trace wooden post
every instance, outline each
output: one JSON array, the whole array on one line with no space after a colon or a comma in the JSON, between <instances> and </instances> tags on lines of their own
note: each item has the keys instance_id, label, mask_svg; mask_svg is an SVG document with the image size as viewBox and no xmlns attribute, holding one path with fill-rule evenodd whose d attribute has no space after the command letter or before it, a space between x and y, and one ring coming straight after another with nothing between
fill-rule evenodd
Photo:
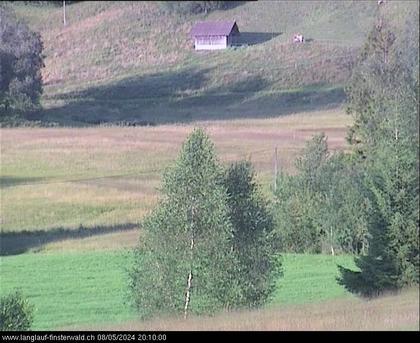
<instances>
[{"instance_id":1,"label":"wooden post","mask_svg":"<svg viewBox=\"0 0 420 343\"><path fill-rule=\"evenodd\" d=\"M277 189L277 184L278 166L278 161L277 146L275 147L274 164L274 191L278 190Z\"/></svg>"},{"instance_id":2,"label":"wooden post","mask_svg":"<svg viewBox=\"0 0 420 343\"><path fill-rule=\"evenodd\" d=\"M66 3L65 5L66 1L63 1L63 23L65 27L66 25Z\"/></svg>"}]
</instances>

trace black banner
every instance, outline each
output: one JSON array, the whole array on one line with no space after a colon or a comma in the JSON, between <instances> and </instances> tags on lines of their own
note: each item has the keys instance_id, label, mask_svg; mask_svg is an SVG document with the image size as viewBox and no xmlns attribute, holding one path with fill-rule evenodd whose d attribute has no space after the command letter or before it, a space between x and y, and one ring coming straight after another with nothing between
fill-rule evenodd
<instances>
[{"instance_id":1,"label":"black banner","mask_svg":"<svg viewBox=\"0 0 420 343\"><path fill-rule=\"evenodd\" d=\"M307 338L314 339L314 338L335 340L345 338L361 338L364 336L371 339L373 334L376 339L383 334L392 339L393 335L404 336L408 339L412 338L419 337L419 332L348 332L339 331L327 332L316 331L312 332L301 331L297 332L247 331L164 331L160 332L150 331L139 332L131 331L62 331L33 331L31 332L1 332L2 342L26 342L30 343L41 342L171 342L179 340L186 341L186 340L197 341L206 340L215 341L223 339L234 340L260 340L277 342L281 339L289 338L294 341Z\"/></svg>"}]
</instances>

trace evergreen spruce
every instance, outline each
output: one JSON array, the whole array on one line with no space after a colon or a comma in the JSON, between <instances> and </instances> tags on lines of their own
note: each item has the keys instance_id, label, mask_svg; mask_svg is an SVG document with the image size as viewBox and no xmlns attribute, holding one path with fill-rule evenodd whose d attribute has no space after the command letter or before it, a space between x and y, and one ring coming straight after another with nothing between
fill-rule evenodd
<instances>
[{"instance_id":1,"label":"evergreen spruce","mask_svg":"<svg viewBox=\"0 0 420 343\"><path fill-rule=\"evenodd\" d=\"M394 290L419 282L419 142L418 125L419 121L418 40L404 39L414 34L394 35L389 26L381 20L381 25L376 26L370 36L370 48L365 50L362 62L357 71L349 89L350 113L355 117L355 124L352 129L352 137L358 137L357 145L352 141L358 152L362 151L363 161L361 165L365 173L365 184L372 204L368 228L370 236L368 254L355 260L360 271L354 272L341 268L342 276L340 280L351 291L367 296L374 296L386 290ZM407 32L418 32L418 22L408 22Z\"/></svg>"}]
</instances>

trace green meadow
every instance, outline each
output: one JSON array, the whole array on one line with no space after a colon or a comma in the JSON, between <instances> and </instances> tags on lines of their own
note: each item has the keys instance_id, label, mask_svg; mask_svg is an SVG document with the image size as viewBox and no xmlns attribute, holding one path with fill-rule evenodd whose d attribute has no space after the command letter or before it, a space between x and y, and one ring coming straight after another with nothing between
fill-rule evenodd
<instances>
[{"instance_id":1,"label":"green meadow","mask_svg":"<svg viewBox=\"0 0 420 343\"><path fill-rule=\"evenodd\" d=\"M136 319L135 313L130 307L127 296L128 279L126 269L130 264L130 250L102 252L62 252L30 254L0 257L1 265L2 285L0 295L6 294L14 288L20 288L36 308L33 328L37 330L54 329L68 326L104 323L112 324ZM267 307L292 305L321 302L327 300L352 296L336 283L335 278L338 274L337 264L353 267L352 257L348 256L333 256L286 254L283 259L284 276L279 280L277 291Z\"/></svg>"}]
</instances>

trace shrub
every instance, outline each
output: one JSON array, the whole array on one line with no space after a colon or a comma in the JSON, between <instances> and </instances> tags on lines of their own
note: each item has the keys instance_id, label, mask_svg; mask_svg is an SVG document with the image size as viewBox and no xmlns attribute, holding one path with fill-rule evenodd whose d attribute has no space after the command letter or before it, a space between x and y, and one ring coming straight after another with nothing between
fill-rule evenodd
<instances>
[{"instance_id":1,"label":"shrub","mask_svg":"<svg viewBox=\"0 0 420 343\"><path fill-rule=\"evenodd\" d=\"M17 290L1 298L0 303L0 331L22 331L29 330L32 324L33 320L33 306L29 304L28 300L24 298L24 297L20 291Z\"/></svg>"},{"instance_id":2,"label":"shrub","mask_svg":"<svg viewBox=\"0 0 420 343\"><path fill-rule=\"evenodd\" d=\"M41 69L44 66L42 53L43 45L39 34L31 31L26 24L17 19L12 9L0 6L0 120L4 121L7 116L12 116L18 114L24 114L40 107L39 102L42 91L42 82Z\"/></svg>"},{"instance_id":3,"label":"shrub","mask_svg":"<svg viewBox=\"0 0 420 343\"><path fill-rule=\"evenodd\" d=\"M170 13L174 13L183 15L203 13L207 13L219 9L223 9L227 8L233 4L229 1L165 1L161 3L164 10Z\"/></svg>"}]
</instances>

